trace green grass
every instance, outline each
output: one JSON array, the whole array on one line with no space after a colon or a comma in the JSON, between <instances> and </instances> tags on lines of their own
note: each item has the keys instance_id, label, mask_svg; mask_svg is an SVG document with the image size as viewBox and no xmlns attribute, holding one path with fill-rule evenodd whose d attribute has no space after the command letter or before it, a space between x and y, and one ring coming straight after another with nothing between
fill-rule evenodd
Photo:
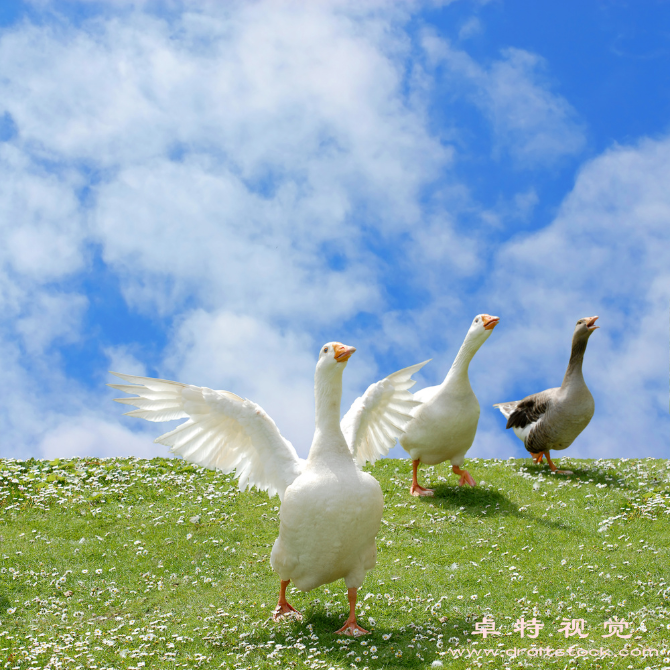
<instances>
[{"instance_id":1,"label":"green grass","mask_svg":"<svg viewBox=\"0 0 670 670\"><path fill-rule=\"evenodd\" d=\"M480 486L459 489L447 466L425 469L425 480L438 488L433 500L409 497L410 463L386 459L370 469L384 489L386 508L378 542L378 563L359 592L360 623L374 632L357 640L332 634L345 620L347 608L343 581L307 593L291 592L288 599L304 614L304 620L276 624L271 620L280 582L269 566L269 553L278 531L278 499L256 492L239 493L231 477L191 466L179 460L83 459L56 462L0 460L0 668L368 668L425 668L437 661L454 668L670 668L670 464L664 460L561 460L575 475L555 476L528 461L469 460L467 466ZM628 622L631 639L604 638L604 623L613 616ZM512 628L519 617L544 623L536 641L522 636ZM559 629L563 620L584 619L588 638L566 637ZM493 618L501 636L483 638L472 633L485 615ZM570 657L567 650L575 644L588 652L602 648L609 654L628 653L627 657ZM546 647L565 656L533 656ZM661 656L636 656L656 648ZM498 656L486 656L485 649L497 650ZM516 647L524 654L510 657Z\"/></svg>"}]
</instances>

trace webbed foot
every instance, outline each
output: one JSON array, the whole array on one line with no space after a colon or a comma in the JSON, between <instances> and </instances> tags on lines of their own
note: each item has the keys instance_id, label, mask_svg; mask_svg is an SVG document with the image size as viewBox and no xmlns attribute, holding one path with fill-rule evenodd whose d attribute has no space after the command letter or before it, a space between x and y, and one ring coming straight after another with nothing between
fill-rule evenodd
<instances>
[{"instance_id":1,"label":"webbed foot","mask_svg":"<svg viewBox=\"0 0 670 670\"><path fill-rule=\"evenodd\" d=\"M469 485L473 487L477 485L475 481L467 470L462 469L457 466L452 466L452 470L455 474L460 475L459 486L462 486L467 483Z\"/></svg>"},{"instance_id":2,"label":"webbed foot","mask_svg":"<svg viewBox=\"0 0 670 670\"><path fill-rule=\"evenodd\" d=\"M414 496L434 496L434 490L426 488L422 486L418 484L413 484L410 488L410 494Z\"/></svg>"},{"instance_id":3,"label":"webbed foot","mask_svg":"<svg viewBox=\"0 0 670 670\"><path fill-rule=\"evenodd\" d=\"M356 620L351 621L347 620L342 628L336 631L335 630L336 634L346 635L356 637L364 635L369 634L369 632L357 624Z\"/></svg>"},{"instance_id":4,"label":"webbed foot","mask_svg":"<svg viewBox=\"0 0 670 670\"><path fill-rule=\"evenodd\" d=\"M291 605L287 601L283 603L278 603L273 613L273 620L278 621L284 618L289 617L295 618L296 620L301 621L302 619L302 614Z\"/></svg>"}]
</instances>

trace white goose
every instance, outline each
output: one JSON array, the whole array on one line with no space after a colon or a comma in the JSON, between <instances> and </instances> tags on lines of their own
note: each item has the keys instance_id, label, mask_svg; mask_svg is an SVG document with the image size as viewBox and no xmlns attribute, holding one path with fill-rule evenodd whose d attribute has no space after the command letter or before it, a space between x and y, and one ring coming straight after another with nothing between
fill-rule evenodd
<instances>
[{"instance_id":1,"label":"white goose","mask_svg":"<svg viewBox=\"0 0 670 670\"><path fill-rule=\"evenodd\" d=\"M460 476L459 485L477 485L467 470L461 469L466 453L474 441L480 412L479 403L471 387L468 376L468 367L474 355L488 338L500 318L481 313L473 321L462 345L442 385L422 389L414 394L414 399L422 402L412 412L412 419L399 441L403 448L409 453L413 463L413 476L410 494L417 496L431 496L435 492L418 484L418 466L420 462L431 465L450 460L453 472Z\"/></svg>"},{"instance_id":2,"label":"white goose","mask_svg":"<svg viewBox=\"0 0 670 670\"><path fill-rule=\"evenodd\" d=\"M357 624L355 613L357 593L367 571L374 567L376 560L375 538L380 526L383 508L383 497L378 481L360 469L361 465L388 453L410 417L409 412L418 404L407 390L415 383L410 377L426 363L406 368L370 386L362 397L356 400L342 422L347 432L348 443L340 427L340 411L343 369L356 348L330 342L321 349L315 373L316 429L307 461L299 458L292 444L282 436L272 419L256 404L227 391L218 391L171 381L111 373L132 384L108 386L140 397L116 399L121 403L138 407L127 414L156 422L188 417L186 422L155 440L192 462L229 473L235 471L241 490L254 486L273 495L277 493L281 501L279 536L271 551L271 565L281 579L279 600L274 615L275 620L285 615L301 616L286 600L286 588L291 580L303 592L344 577L350 606L349 617L337 633L359 635L368 633Z\"/></svg>"}]
</instances>

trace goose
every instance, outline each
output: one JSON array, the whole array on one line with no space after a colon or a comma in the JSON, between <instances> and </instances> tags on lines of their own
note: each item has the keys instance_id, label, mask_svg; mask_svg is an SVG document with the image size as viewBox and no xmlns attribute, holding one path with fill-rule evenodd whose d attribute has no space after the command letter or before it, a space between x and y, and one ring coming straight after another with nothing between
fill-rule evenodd
<instances>
[{"instance_id":1,"label":"goose","mask_svg":"<svg viewBox=\"0 0 670 670\"><path fill-rule=\"evenodd\" d=\"M120 403L137 407L127 415L158 422L182 418L189 420L155 440L190 462L229 473L235 471L240 490L252 487L278 495L281 503L279 535L271 551L270 564L280 579L279 600L273 615L274 620L287 616L302 617L287 600L286 589L290 581L303 592L343 578L347 587L350 615L337 633L357 636L369 632L358 625L355 614L357 594L366 574L377 563L375 538L380 526L383 508L383 495L379 484L373 476L361 470L362 465L388 453L410 417L409 412L418 404L408 390L415 382L411 378L425 363L403 369L370 386L362 397L356 400L342 422L349 439L344 437L340 423L340 411L343 370L356 348L332 341L321 348L315 371L316 422L314 436L307 460L299 458L293 445L282 436L274 422L259 405L228 391L219 391L172 381L112 373L129 384L108 384L113 388L139 397L115 399Z\"/></svg>"},{"instance_id":2,"label":"goose","mask_svg":"<svg viewBox=\"0 0 670 670\"><path fill-rule=\"evenodd\" d=\"M572 339L571 354L566 372L560 387L550 389L528 396L522 400L495 404L507 420L506 429L513 428L514 432L523 442L536 464L540 464L545 456L553 474L573 474L568 470L559 470L550 457L550 449L562 450L567 448L588 425L594 413L594 400L584 380L582 370L583 357L591 334L599 327L594 325L599 316L580 318L576 324Z\"/></svg>"},{"instance_id":3,"label":"goose","mask_svg":"<svg viewBox=\"0 0 670 670\"><path fill-rule=\"evenodd\" d=\"M419 463L436 464L449 460L454 473L460 476L459 485L475 486L476 482L467 470L461 469L466 453L471 446L475 437L480 411L479 403L471 387L468 376L468 367L474 355L488 338L499 321L499 317L481 313L474 318L463 343L444 381L440 385L422 389L414 394L414 399L422 403L412 410L412 418L398 441L412 459L413 473L410 493L415 496L432 496L435 491L419 485L418 470Z\"/></svg>"}]
</instances>

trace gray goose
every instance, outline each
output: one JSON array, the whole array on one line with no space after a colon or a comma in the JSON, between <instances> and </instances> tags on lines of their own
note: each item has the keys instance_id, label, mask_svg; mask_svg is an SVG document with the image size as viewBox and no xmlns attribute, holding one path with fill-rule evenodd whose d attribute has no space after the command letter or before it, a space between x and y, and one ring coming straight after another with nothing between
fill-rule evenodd
<instances>
[{"instance_id":1,"label":"gray goose","mask_svg":"<svg viewBox=\"0 0 670 670\"><path fill-rule=\"evenodd\" d=\"M528 396L520 401L501 403L495 405L507 419L506 429L512 428L516 434L523 442L536 464L540 464L545 456L553 473L572 475L571 471L559 470L550 458L550 450L565 450L587 426L594 414L594 400L583 378L582 369L583 358L590 336L599 327L594 325L599 316L581 318L577 323L573 334L570 360L561 386Z\"/></svg>"}]
</instances>

